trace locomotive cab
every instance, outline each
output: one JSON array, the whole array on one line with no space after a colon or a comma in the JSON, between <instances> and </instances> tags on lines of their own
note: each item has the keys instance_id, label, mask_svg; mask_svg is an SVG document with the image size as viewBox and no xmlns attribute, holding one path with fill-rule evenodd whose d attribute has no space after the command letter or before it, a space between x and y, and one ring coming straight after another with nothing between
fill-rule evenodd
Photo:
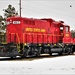
<instances>
[{"instance_id":1,"label":"locomotive cab","mask_svg":"<svg viewBox=\"0 0 75 75\"><path fill-rule=\"evenodd\" d=\"M56 36L54 36L56 40L56 43L71 43L71 38L70 27L68 25L64 25L64 22L60 21L61 22L53 22L54 30L55 31L51 31L55 33L53 34Z\"/></svg>"},{"instance_id":2,"label":"locomotive cab","mask_svg":"<svg viewBox=\"0 0 75 75\"><path fill-rule=\"evenodd\" d=\"M64 28L64 32L63 43L67 44L71 44L72 42L71 34L70 29L71 28L67 25L65 25Z\"/></svg>"},{"instance_id":3,"label":"locomotive cab","mask_svg":"<svg viewBox=\"0 0 75 75\"><path fill-rule=\"evenodd\" d=\"M64 27L63 23L56 21L52 23L52 27L54 28L51 29L53 34L53 43L62 43L64 35L64 31L65 27Z\"/></svg>"}]
</instances>

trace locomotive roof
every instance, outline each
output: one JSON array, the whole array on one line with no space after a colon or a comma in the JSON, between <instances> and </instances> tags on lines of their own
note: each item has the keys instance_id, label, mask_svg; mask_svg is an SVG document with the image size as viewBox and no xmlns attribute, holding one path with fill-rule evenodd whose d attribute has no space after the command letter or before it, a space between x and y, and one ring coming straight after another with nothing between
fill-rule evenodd
<instances>
[{"instance_id":1,"label":"locomotive roof","mask_svg":"<svg viewBox=\"0 0 75 75\"><path fill-rule=\"evenodd\" d=\"M54 21L53 23L57 25L64 26L70 26L68 25L63 22L59 21Z\"/></svg>"},{"instance_id":2,"label":"locomotive roof","mask_svg":"<svg viewBox=\"0 0 75 75\"><path fill-rule=\"evenodd\" d=\"M60 24L62 26L70 26L66 24L65 25L64 21L55 21L54 19L50 18L36 19L38 18L32 18L20 17L9 17L8 19L7 17L7 21L9 19L21 19L26 20L24 19L29 20L31 20L44 22L50 21L54 23L55 24Z\"/></svg>"},{"instance_id":3,"label":"locomotive roof","mask_svg":"<svg viewBox=\"0 0 75 75\"><path fill-rule=\"evenodd\" d=\"M25 20L25 19L29 20L40 21L47 22L47 21L42 19L32 18L20 17L9 17L8 19L7 17L7 21L9 19L21 19Z\"/></svg>"}]
</instances>

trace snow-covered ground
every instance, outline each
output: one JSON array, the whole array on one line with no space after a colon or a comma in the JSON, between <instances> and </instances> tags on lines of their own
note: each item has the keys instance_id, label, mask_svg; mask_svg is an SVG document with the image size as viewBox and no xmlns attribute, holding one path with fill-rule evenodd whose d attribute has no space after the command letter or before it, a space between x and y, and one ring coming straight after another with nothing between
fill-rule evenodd
<instances>
[{"instance_id":1,"label":"snow-covered ground","mask_svg":"<svg viewBox=\"0 0 75 75\"><path fill-rule=\"evenodd\" d=\"M62 56L62 57L48 58L44 58L36 60L28 61L24 60L26 61L0 61L0 74L24 74L29 75L40 74L38 75L43 74L74 74L75 75L75 56Z\"/></svg>"}]
</instances>

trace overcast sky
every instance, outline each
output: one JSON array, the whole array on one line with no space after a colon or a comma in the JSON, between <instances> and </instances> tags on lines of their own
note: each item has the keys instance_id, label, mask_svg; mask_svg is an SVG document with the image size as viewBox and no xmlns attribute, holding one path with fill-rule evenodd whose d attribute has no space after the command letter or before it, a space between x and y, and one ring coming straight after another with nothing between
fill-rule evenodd
<instances>
[{"instance_id":1,"label":"overcast sky","mask_svg":"<svg viewBox=\"0 0 75 75\"><path fill-rule=\"evenodd\" d=\"M74 31L75 27L75 0L22 0L22 15L23 17L34 18L52 18L58 21L61 20L65 22L67 24L71 26L71 31L73 29ZM19 12L19 0L0 0L0 15L3 15L4 11L3 13L3 9L8 8L6 7L10 4L15 7L18 12Z\"/></svg>"}]
</instances>

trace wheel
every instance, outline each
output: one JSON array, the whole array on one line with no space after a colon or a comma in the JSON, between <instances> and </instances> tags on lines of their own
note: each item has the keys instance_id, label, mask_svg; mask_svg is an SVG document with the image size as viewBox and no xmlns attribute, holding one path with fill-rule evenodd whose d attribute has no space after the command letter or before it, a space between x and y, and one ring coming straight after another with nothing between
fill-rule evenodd
<instances>
[{"instance_id":1,"label":"wheel","mask_svg":"<svg viewBox=\"0 0 75 75\"><path fill-rule=\"evenodd\" d=\"M48 50L49 48L49 54L52 56L51 48L49 46Z\"/></svg>"},{"instance_id":2,"label":"wheel","mask_svg":"<svg viewBox=\"0 0 75 75\"><path fill-rule=\"evenodd\" d=\"M32 49L32 55L33 57L37 57L40 56L41 51L40 48L34 47Z\"/></svg>"},{"instance_id":3,"label":"wheel","mask_svg":"<svg viewBox=\"0 0 75 75\"><path fill-rule=\"evenodd\" d=\"M23 56L21 56L22 58L27 57L36 57L40 56L40 49L37 47L25 47L23 51Z\"/></svg>"},{"instance_id":4,"label":"wheel","mask_svg":"<svg viewBox=\"0 0 75 75\"><path fill-rule=\"evenodd\" d=\"M25 56L23 55L19 56L22 58L25 58Z\"/></svg>"},{"instance_id":5,"label":"wheel","mask_svg":"<svg viewBox=\"0 0 75 75\"><path fill-rule=\"evenodd\" d=\"M73 54L74 53L73 49L73 45L70 49L70 54Z\"/></svg>"},{"instance_id":6,"label":"wheel","mask_svg":"<svg viewBox=\"0 0 75 75\"><path fill-rule=\"evenodd\" d=\"M9 57L12 59L13 59L13 57Z\"/></svg>"},{"instance_id":7,"label":"wheel","mask_svg":"<svg viewBox=\"0 0 75 75\"><path fill-rule=\"evenodd\" d=\"M13 59L17 57L16 56L12 57L9 58Z\"/></svg>"},{"instance_id":8,"label":"wheel","mask_svg":"<svg viewBox=\"0 0 75 75\"><path fill-rule=\"evenodd\" d=\"M58 55L62 55L64 51L63 47L62 50L62 51L58 53Z\"/></svg>"},{"instance_id":9,"label":"wheel","mask_svg":"<svg viewBox=\"0 0 75 75\"><path fill-rule=\"evenodd\" d=\"M65 54L69 55L71 52L71 48L66 46L65 49Z\"/></svg>"},{"instance_id":10,"label":"wheel","mask_svg":"<svg viewBox=\"0 0 75 75\"><path fill-rule=\"evenodd\" d=\"M52 53L48 53L51 55L52 57Z\"/></svg>"},{"instance_id":11,"label":"wheel","mask_svg":"<svg viewBox=\"0 0 75 75\"><path fill-rule=\"evenodd\" d=\"M59 52L58 55L62 55L62 52Z\"/></svg>"}]
</instances>

